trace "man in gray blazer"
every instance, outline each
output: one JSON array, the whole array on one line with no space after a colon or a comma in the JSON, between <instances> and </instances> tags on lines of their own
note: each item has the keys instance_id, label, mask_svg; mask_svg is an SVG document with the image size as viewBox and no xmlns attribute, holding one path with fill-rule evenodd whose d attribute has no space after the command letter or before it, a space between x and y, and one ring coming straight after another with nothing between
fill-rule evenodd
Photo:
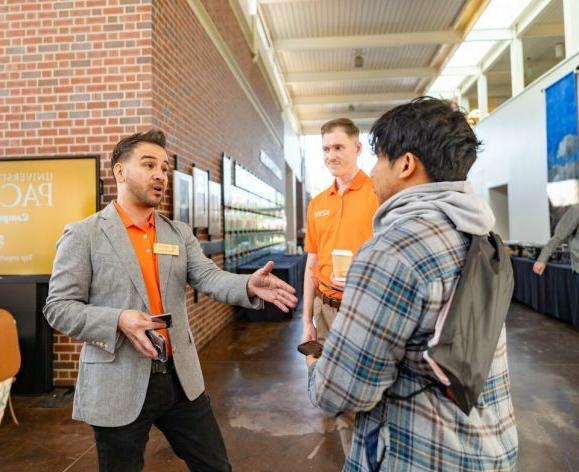
<instances>
[{"instance_id":1,"label":"man in gray blazer","mask_svg":"<svg viewBox=\"0 0 579 472\"><path fill-rule=\"evenodd\" d=\"M285 311L296 304L293 288L271 274L272 262L251 275L236 275L221 270L204 255L189 226L169 219L155 211L165 193L170 167L163 133L157 129L123 138L115 147L111 161L118 192L117 199L100 212L80 222L68 225L59 241L44 314L52 327L65 334L84 341L74 399L73 418L87 422L94 428L100 471L137 471L143 468L145 447L151 426L155 424L166 436L176 454L186 462L191 471L231 471L221 434L204 391L204 384L198 356L189 326L185 298L186 284L224 303L256 308L266 299ZM170 357L165 363L158 360L158 354L146 334L146 330L155 330L166 340ZM172 312L172 326L165 330L165 324L154 321L152 315Z\"/></svg>"}]
</instances>

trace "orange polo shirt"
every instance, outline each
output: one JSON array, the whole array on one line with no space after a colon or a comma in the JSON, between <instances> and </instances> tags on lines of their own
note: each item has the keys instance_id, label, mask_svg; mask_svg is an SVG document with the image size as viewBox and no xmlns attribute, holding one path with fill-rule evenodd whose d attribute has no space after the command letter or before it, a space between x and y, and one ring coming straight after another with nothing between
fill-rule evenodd
<instances>
[{"instance_id":1,"label":"orange polo shirt","mask_svg":"<svg viewBox=\"0 0 579 472\"><path fill-rule=\"evenodd\" d=\"M318 288L327 295L341 300L342 292L333 290L325 285L331 284L332 264L331 252L335 249L350 250L355 254L363 243L370 239L372 235L372 219L379 205L370 178L360 169L342 196L339 194L336 180L330 187L311 200L307 212L307 226L305 244L305 252L316 253L318 262L314 270L314 275L321 282Z\"/></svg>"},{"instance_id":2,"label":"orange polo shirt","mask_svg":"<svg viewBox=\"0 0 579 472\"><path fill-rule=\"evenodd\" d=\"M151 311L151 315L163 314L164 312L160 291L159 274L158 269L157 256L153 251L153 247L156 241L156 234L154 216L153 210L145 228L135 225L130 218L120 205L115 200L114 205L126 229L139 263L149 301ZM167 351L170 356L172 352L168 330L163 328L155 331L159 334L164 337L167 344Z\"/></svg>"}]
</instances>

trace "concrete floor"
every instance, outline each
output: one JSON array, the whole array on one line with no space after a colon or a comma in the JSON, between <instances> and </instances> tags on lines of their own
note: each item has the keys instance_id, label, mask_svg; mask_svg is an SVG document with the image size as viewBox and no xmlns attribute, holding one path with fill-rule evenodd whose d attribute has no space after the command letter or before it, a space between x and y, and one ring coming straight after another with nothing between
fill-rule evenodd
<instances>
[{"instance_id":1,"label":"concrete floor","mask_svg":"<svg viewBox=\"0 0 579 472\"><path fill-rule=\"evenodd\" d=\"M222 429L234 472L282 472L307 471L332 472L340 470L343 458L337 432L324 433L324 417L310 405L306 395L306 371L302 357L295 349L300 337L300 319L278 323L250 323L238 321L228 327L202 351L201 358L207 386L215 412ZM520 440L519 470L524 472L545 471L579 471L579 332L515 303L508 318L509 355ZM96 470L96 458L90 427L70 420L71 405L61 408L37 408L38 398L16 397L14 403L21 425L15 426L7 414L0 428L0 470L10 472L60 472ZM146 453L146 471L187 471L186 467L175 457L162 435L153 429Z\"/></svg>"}]
</instances>

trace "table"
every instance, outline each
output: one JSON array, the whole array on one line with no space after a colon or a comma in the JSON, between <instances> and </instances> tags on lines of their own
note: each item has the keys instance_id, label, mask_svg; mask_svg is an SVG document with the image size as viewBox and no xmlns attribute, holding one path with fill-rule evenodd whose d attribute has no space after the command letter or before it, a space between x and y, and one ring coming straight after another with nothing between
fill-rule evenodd
<instances>
[{"instance_id":1,"label":"table","mask_svg":"<svg viewBox=\"0 0 579 472\"><path fill-rule=\"evenodd\" d=\"M304 274L307 255L293 255L274 253L259 258L255 260L237 267L237 272L241 274L250 274L264 266L271 259L274 263L273 274L283 280L296 289L296 295L299 301L303 292ZM280 321L284 319L293 317L294 310L290 310L290 313L285 313L272 304L265 303L263 310L241 309L240 314L243 318L252 321Z\"/></svg>"},{"instance_id":2,"label":"table","mask_svg":"<svg viewBox=\"0 0 579 472\"><path fill-rule=\"evenodd\" d=\"M579 276L573 273L570 265L555 263L548 263L545 271L542 276L536 275L532 270L535 260L524 257L511 256L515 283L513 298L531 307L536 311L559 319L579 328Z\"/></svg>"}]
</instances>

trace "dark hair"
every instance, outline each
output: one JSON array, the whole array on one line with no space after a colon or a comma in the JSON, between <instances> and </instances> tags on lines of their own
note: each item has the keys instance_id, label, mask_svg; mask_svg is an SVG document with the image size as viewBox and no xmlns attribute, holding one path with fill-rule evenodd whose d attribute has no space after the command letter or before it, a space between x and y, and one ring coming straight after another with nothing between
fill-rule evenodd
<instances>
[{"instance_id":1,"label":"dark hair","mask_svg":"<svg viewBox=\"0 0 579 472\"><path fill-rule=\"evenodd\" d=\"M155 144L163 148L166 148L166 138L164 133L160 130L154 128L142 133L136 133L122 139L116 144L111 157L111 166L113 169L117 162L121 162L127 159L134 148L139 144L145 142Z\"/></svg>"},{"instance_id":2,"label":"dark hair","mask_svg":"<svg viewBox=\"0 0 579 472\"><path fill-rule=\"evenodd\" d=\"M350 137L354 136L358 138L360 132L358 127L353 123L353 121L347 118L339 118L327 122L322 125L321 130L321 135L323 136L328 133L332 132L334 129L339 127L343 128L345 133Z\"/></svg>"},{"instance_id":3,"label":"dark hair","mask_svg":"<svg viewBox=\"0 0 579 472\"><path fill-rule=\"evenodd\" d=\"M476 159L477 150L481 144L461 111L452 108L448 101L427 97L419 97L406 104L398 106L382 115L373 125L370 134L370 144L375 154L384 156L392 163L407 152L414 154L422 162L429 177L435 181L456 181L465 180L469 170Z\"/></svg>"}]
</instances>

